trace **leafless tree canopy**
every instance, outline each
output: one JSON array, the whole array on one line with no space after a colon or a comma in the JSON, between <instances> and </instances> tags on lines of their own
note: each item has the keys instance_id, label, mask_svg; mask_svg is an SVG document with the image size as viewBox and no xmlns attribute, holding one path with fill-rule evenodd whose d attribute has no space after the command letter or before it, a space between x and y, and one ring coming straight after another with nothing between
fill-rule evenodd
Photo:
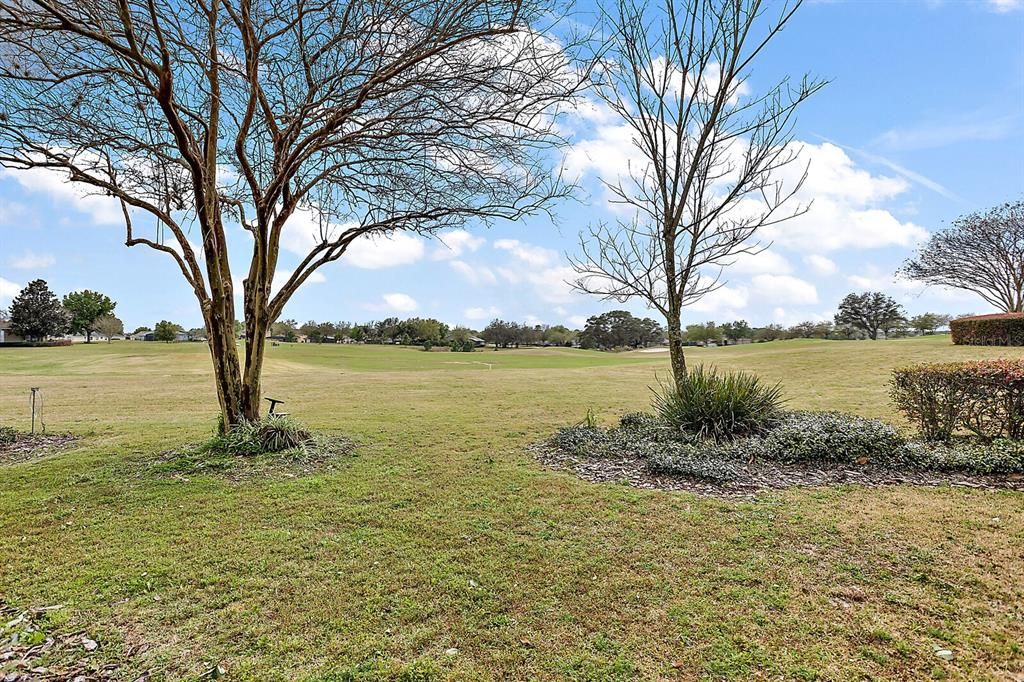
<instances>
[{"instance_id":1,"label":"leafless tree canopy","mask_svg":"<svg viewBox=\"0 0 1024 682\"><path fill-rule=\"evenodd\" d=\"M1024 201L1015 201L989 210L960 217L948 228L934 234L920 249L916 257L907 261L900 271L900 275L928 283L966 290L976 293L989 303L1004 312L1024 312Z\"/></svg>"},{"instance_id":2,"label":"leafless tree canopy","mask_svg":"<svg viewBox=\"0 0 1024 682\"><path fill-rule=\"evenodd\" d=\"M207 323L226 424L257 415L264 334L290 297L317 267L340 258L352 241L362 235L402 230L427 233L473 220L512 219L544 209L568 190L551 169L551 149L560 143L551 117L587 75L568 62L573 45L556 43L542 32L559 10L551 0L0 0L0 164L10 168L50 168L123 204L128 245L146 245L173 258L198 299ZM271 288L284 226L301 210L310 210L322 225L314 245L275 294ZM231 329L236 315L228 250L230 232L245 230L251 241L244 281L244 316L248 340L244 366L239 362Z\"/></svg>"},{"instance_id":3,"label":"leafless tree canopy","mask_svg":"<svg viewBox=\"0 0 1024 682\"><path fill-rule=\"evenodd\" d=\"M797 159L791 144L794 110L825 83L804 77L798 84L785 80L751 95L745 82L757 58L788 23L802 1L768 2L753 0L619 0L604 10L607 41L596 84L597 95L630 129L641 162L630 164L619 181L606 181L609 192L630 218L593 226L581 238L581 255L574 261L580 290L620 301L638 297L667 317L673 370L678 378L686 374L680 317L682 309L723 285L722 272L738 255L756 253L765 247L754 238L761 228L793 217L806 208L784 206L803 183L801 172L785 187L776 172Z\"/></svg>"}]
</instances>

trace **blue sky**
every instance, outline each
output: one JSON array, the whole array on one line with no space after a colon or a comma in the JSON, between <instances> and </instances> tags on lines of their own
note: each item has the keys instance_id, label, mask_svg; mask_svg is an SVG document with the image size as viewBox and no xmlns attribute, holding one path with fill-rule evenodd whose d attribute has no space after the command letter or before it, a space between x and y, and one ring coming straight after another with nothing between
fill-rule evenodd
<instances>
[{"instance_id":1,"label":"blue sky","mask_svg":"<svg viewBox=\"0 0 1024 682\"><path fill-rule=\"evenodd\" d=\"M796 134L812 167L802 197L816 201L808 214L771 232L775 244L761 256L740 262L727 275L729 285L684 313L686 323L742 317L755 324L830 318L838 301L851 290L880 289L895 295L910 312L984 312L987 306L972 295L893 281L892 274L920 240L962 214L1024 196L1024 0L822 0L808 2L758 65L748 85L754 92L784 76L810 72L833 82L801 109ZM580 326L588 315L619 306L649 315L641 303L615 304L572 292L564 282L569 275L565 253L576 253L579 229L610 215L598 177L614 171L628 147L612 121L591 116L577 122L566 166L583 176L582 201L562 206L554 225L547 217L444 235L444 243L404 235L387 244L365 244L304 287L286 307L285 318L364 321L390 315L436 317L450 323L481 327L492 317ZM103 291L118 301L117 313L130 328L169 318L188 327L202 324L195 300L169 257L140 247L126 248L117 208L98 198L79 198L63 180L54 176L16 174L0 170L0 307L31 279L44 277L59 295L81 287ZM298 224L283 245L299 249L305 240ZM281 267L299 261L289 250Z\"/></svg>"}]
</instances>

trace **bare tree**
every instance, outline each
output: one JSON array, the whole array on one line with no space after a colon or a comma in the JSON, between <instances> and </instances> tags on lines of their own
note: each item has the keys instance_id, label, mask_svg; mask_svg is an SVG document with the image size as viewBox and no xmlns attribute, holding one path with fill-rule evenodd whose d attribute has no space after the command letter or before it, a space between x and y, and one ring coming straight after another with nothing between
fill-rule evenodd
<instances>
[{"instance_id":1,"label":"bare tree","mask_svg":"<svg viewBox=\"0 0 1024 682\"><path fill-rule=\"evenodd\" d=\"M427 234L474 220L513 219L544 210L569 189L551 169L552 149L562 143L553 124L554 112L589 74L576 71L566 59L574 45L544 37L541 24L557 14L556 0L125 0L0 0L0 164L11 169L54 169L80 185L121 202L129 246L144 245L172 257L198 299L207 328L224 425L258 418L265 334L291 296L316 269L342 257L354 240L401 230ZM318 224L307 254L276 283L282 233L304 211ZM228 245L248 251L243 283L245 359L236 348L234 286Z\"/></svg>"},{"instance_id":2,"label":"bare tree","mask_svg":"<svg viewBox=\"0 0 1024 682\"><path fill-rule=\"evenodd\" d=\"M118 318L111 314L106 314L98 318L95 323L95 331L102 336L106 337L109 344L114 335L123 335L124 331L123 322Z\"/></svg>"},{"instance_id":3,"label":"bare tree","mask_svg":"<svg viewBox=\"0 0 1024 682\"><path fill-rule=\"evenodd\" d=\"M905 263L899 272L902 276L935 285L941 285L973 292L1003 312L1024 312L1024 200L1007 203L984 212L974 213L960 217L948 228L934 234L919 250L916 256Z\"/></svg>"},{"instance_id":4,"label":"bare tree","mask_svg":"<svg viewBox=\"0 0 1024 682\"><path fill-rule=\"evenodd\" d=\"M803 0L770 3L759 0L660 0L656 5L637 0L620 0L602 11L608 28L602 69L595 70L597 96L629 127L640 162L630 164L622 179L604 181L613 201L632 214L630 218L593 226L581 238L581 255L573 260L579 290L620 301L637 297L662 314L667 322L672 370L678 383L686 376L681 311L723 285L722 272L740 254L755 254L767 247L752 239L761 228L786 220L807 209L799 207L784 213L782 208L804 182L801 172L786 188L775 172L796 160L797 152L791 145L794 110L825 83L805 77L795 86L786 79L756 95L747 96L745 81L753 64L791 19Z\"/></svg>"}]
</instances>

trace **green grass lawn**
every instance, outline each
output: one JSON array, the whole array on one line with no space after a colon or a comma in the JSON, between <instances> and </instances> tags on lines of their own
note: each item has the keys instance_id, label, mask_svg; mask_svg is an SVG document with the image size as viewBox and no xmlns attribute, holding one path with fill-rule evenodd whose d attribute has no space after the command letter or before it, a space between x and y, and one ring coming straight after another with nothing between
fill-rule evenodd
<instances>
[{"instance_id":1,"label":"green grass lawn","mask_svg":"<svg viewBox=\"0 0 1024 682\"><path fill-rule=\"evenodd\" d=\"M361 445L333 471L303 477L234 481L214 475L160 476L150 466L162 452L209 435L217 415L204 345L127 342L62 348L0 350L0 423L27 427L28 387L42 387L47 427L83 436L72 449L40 461L0 468L0 601L23 607L65 604L51 619L59 631L86 630L101 646L91 657L122 662L119 678L189 679L220 660L233 680L443 679L1021 679L1024 667L1024 494L955 488L802 489L732 501L590 483L536 465L524 448L593 409L603 422L649 406L649 386L669 371L666 355L555 350L489 351L461 354L390 347L285 345L268 349L265 394L287 401L284 409L312 428L350 436ZM916 361L1023 355L1021 350L953 347L946 336L886 342L783 342L693 351L691 361L748 369L783 383L792 408L839 409L895 421L885 382L892 367ZM935 647L949 647L957 657L949 663L934 655Z\"/></svg>"}]
</instances>

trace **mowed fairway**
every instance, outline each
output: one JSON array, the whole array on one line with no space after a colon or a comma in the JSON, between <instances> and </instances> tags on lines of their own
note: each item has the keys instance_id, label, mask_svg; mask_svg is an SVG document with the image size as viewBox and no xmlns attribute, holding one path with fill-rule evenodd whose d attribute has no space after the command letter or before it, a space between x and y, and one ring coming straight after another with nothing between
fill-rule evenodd
<instances>
[{"instance_id":1,"label":"mowed fairway","mask_svg":"<svg viewBox=\"0 0 1024 682\"><path fill-rule=\"evenodd\" d=\"M150 469L160 452L209 435L216 418L205 345L126 342L64 348L0 350L0 423L26 427L29 386L42 387L47 427L83 436L71 450L40 461L0 468L0 601L22 607L66 604L52 619L67 631L84 629L101 644L93 658L123 662L117 675L130 681L147 669L155 680L191 678L219 660L233 680L432 679L1022 679L1024 663L1024 494L955 488L809 489L732 501L590 483L536 465L524 448L593 409L603 422L649 406L649 385L668 372L665 355L561 350L437 353L394 347L287 345L269 348L264 393L286 401L285 410L312 428L352 436L361 446L333 471L304 477L233 481L215 475L161 476ZM690 358L782 380L793 408L838 409L895 420L885 389L889 370L905 362L1023 355L1020 350L952 347L946 337L884 342L787 342L694 351ZM951 648L955 661L937 658L935 647ZM129 646L143 651L122 661Z\"/></svg>"}]
</instances>

